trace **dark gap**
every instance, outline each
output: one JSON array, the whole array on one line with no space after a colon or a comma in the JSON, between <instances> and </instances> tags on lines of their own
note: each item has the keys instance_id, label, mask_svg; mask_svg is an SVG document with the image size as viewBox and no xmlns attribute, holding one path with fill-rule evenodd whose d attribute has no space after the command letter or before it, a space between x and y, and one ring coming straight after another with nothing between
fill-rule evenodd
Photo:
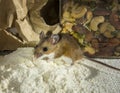
<instances>
[{"instance_id":1,"label":"dark gap","mask_svg":"<svg viewBox=\"0 0 120 93\"><path fill-rule=\"evenodd\" d=\"M9 54L13 52L14 51L16 50L2 50L4 51L0 51L0 56L4 56Z\"/></svg>"},{"instance_id":2,"label":"dark gap","mask_svg":"<svg viewBox=\"0 0 120 93\"><path fill-rule=\"evenodd\" d=\"M59 0L48 0L47 4L41 9L40 13L41 15L44 19L46 23L46 24L51 25L55 25L53 24L59 23Z\"/></svg>"}]
</instances>

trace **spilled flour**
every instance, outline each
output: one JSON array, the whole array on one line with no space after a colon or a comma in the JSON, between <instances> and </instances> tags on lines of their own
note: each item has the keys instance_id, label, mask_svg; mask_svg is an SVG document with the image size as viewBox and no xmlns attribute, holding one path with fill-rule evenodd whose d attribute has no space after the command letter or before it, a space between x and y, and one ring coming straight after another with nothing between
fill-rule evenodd
<instances>
[{"instance_id":1,"label":"spilled flour","mask_svg":"<svg viewBox=\"0 0 120 93\"><path fill-rule=\"evenodd\" d=\"M77 63L74 65L64 64L60 58L58 59L51 60L47 61L39 59L33 60L33 48L21 48L10 54L3 57L0 57L0 93L120 93L120 72L114 70L96 63L90 61L85 59L80 60L79 64ZM120 61L119 59L117 60L101 60L104 61L108 64L110 64L117 67L120 67Z\"/></svg>"}]
</instances>

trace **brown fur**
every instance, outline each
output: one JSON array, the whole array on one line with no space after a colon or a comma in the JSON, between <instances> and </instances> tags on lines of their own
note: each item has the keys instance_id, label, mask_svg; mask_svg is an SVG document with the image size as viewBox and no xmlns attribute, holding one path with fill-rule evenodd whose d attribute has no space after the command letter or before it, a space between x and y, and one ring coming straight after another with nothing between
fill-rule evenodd
<instances>
[{"instance_id":1,"label":"brown fur","mask_svg":"<svg viewBox=\"0 0 120 93\"><path fill-rule=\"evenodd\" d=\"M83 56L81 55L83 55L80 47L78 43L73 37L68 34L61 34L61 36L60 34L61 38L57 44L51 44L50 40L50 36L48 39L47 37L45 41L42 41L42 39L39 45L38 43L38 47L35 48L35 53L34 54L36 55L40 53L41 55L44 54L48 54L54 52L55 52L55 58L57 58L63 55L68 57L72 58L73 61L75 61L82 58ZM47 47L48 49L48 51L44 52L42 49L43 47Z\"/></svg>"}]
</instances>

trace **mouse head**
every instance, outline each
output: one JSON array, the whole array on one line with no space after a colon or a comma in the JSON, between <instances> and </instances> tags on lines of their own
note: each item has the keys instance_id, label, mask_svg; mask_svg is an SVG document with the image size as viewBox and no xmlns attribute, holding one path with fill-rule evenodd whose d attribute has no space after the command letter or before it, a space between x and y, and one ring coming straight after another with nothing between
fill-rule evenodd
<instances>
[{"instance_id":1,"label":"mouse head","mask_svg":"<svg viewBox=\"0 0 120 93\"><path fill-rule=\"evenodd\" d=\"M58 42L60 41L60 35L58 34L52 34L52 32L48 31L46 35L45 36L44 32L41 32L40 35L40 40L39 44L35 47L34 56L37 58L43 55L44 54L49 54L56 50Z\"/></svg>"}]
</instances>

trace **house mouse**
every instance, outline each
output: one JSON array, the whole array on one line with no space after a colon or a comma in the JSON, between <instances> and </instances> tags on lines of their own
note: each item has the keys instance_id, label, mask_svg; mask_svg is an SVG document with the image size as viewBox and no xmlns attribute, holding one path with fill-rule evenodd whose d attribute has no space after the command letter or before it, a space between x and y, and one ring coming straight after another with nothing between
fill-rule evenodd
<instances>
[{"instance_id":1,"label":"house mouse","mask_svg":"<svg viewBox=\"0 0 120 93\"><path fill-rule=\"evenodd\" d=\"M74 65L74 62L83 58L85 58L92 61L108 67L113 69L118 70L120 71L120 69L118 68L116 68L114 67L101 62L93 59L86 56L84 56L84 55L79 45L79 44L75 38L69 34L65 33L64 35L64 33L56 34L52 34L52 32L50 31L48 31L45 36L44 32L41 32L40 35L40 40L39 44L35 47L34 53L34 57L37 58L38 58L45 54L49 54L53 52L55 53L54 56L54 58L58 58L64 55L65 56L71 58Z\"/></svg>"}]
</instances>

